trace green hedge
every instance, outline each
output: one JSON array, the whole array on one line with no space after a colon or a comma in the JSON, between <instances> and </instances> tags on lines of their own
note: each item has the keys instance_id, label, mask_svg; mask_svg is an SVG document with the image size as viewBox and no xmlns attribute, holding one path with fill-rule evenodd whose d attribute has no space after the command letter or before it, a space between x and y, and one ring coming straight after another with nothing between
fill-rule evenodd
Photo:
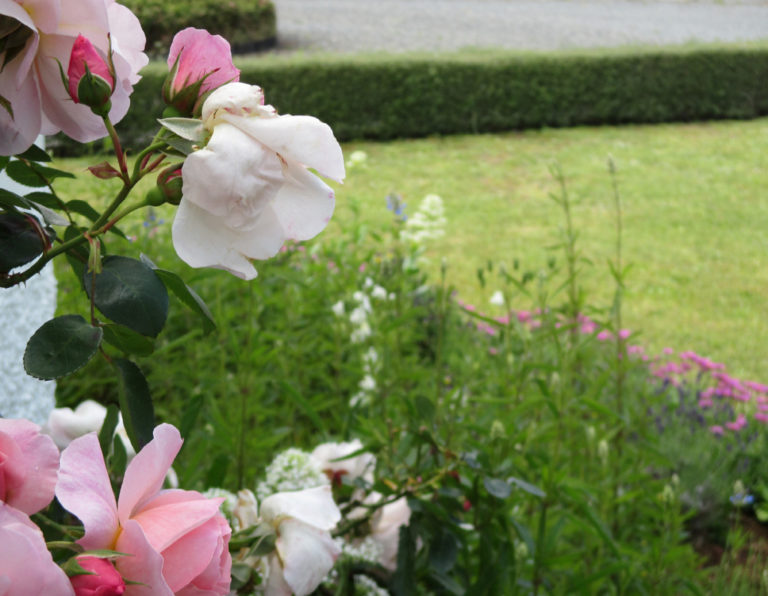
<instances>
[{"instance_id":1,"label":"green hedge","mask_svg":"<svg viewBox=\"0 0 768 596\"><path fill-rule=\"evenodd\" d=\"M768 114L768 46L647 50L569 54L530 54L490 53L431 56L397 56L236 59L244 81L263 86L267 101L284 113L313 115L330 124L339 139L416 137L425 135L487 132L543 127L750 118ZM145 139L156 125L154 118L162 112L160 87L167 68L153 63L146 71L134 94L131 114L117 127L133 142Z\"/></svg>"},{"instance_id":2,"label":"green hedge","mask_svg":"<svg viewBox=\"0 0 768 596\"><path fill-rule=\"evenodd\" d=\"M152 54L165 57L176 32L190 26L205 29L212 33L222 35L231 43L235 51L249 51L273 44L276 38L276 21L275 8L271 0L174 0L170 3L166 0L120 0L123 4L136 14L147 37L147 48Z\"/></svg>"}]
</instances>

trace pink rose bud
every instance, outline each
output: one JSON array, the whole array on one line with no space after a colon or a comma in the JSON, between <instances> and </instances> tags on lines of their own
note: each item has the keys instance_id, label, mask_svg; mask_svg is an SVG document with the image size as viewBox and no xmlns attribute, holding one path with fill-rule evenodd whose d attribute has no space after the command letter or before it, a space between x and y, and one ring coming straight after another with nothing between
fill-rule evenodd
<instances>
[{"instance_id":1,"label":"pink rose bud","mask_svg":"<svg viewBox=\"0 0 768 596\"><path fill-rule=\"evenodd\" d=\"M230 45L223 37L211 34L204 30L189 27L177 33L172 42L167 63L170 70L162 89L164 101L177 110L178 114L188 116L200 111L203 102L210 92L227 83L239 81L240 71L234 65L232 61Z\"/></svg>"},{"instance_id":2,"label":"pink rose bud","mask_svg":"<svg viewBox=\"0 0 768 596\"><path fill-rule=\"evenodd\" d=\"M77 563L90 574L75 575L70 578L76 596L119 596L125 593L126 587L124 580L109 560L91 556L82 556L77 558Z\"/></svg>"},{"instance_id":3,"label":"pink rose bud","mask_svg":"<svg viewBox=\"0 0 768 596\"><path fill-rule=\"evenodd\" d=\"M73 46L67 73L69 94L75 103L81 103L91 108L94 113L98 115L106 116L111 108L111 97L114 90L115 80L112 67L105 60L86 37L79 35Z\"/></svg>"},{"instance_id":4,"label":"pink rose bud","mask_svg":"<svg viewBox=\"0 0 768 596\"><path fill-rule=\"evenodd\" d=\"M181 173L182 163L177 163L166 168L158 174L156 186L149 190L145 198L150 205L157 206L167 203L178 205L182 197L182 190L183 182Z\"/></svg>"}]
</instances>

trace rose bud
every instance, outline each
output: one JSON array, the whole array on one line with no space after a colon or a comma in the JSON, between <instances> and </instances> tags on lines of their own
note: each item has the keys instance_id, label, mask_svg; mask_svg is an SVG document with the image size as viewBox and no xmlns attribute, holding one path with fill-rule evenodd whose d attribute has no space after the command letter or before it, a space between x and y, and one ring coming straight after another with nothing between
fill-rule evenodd
<instances>
[{"instance_id":1,"label":"rose bud","mask_svg":"<svg viewBox=\"0 0 768 596\"><path fill-rule=\"evenodd\" d=\"M111 97L114 90L115 80L113 69L97 51L90 41L84 35L79 35L73 46L67 73L69 94L75 103L81 103L91 108L94 113L101 116L106 116L111 108Z\"/></svg>"},{"instance_id":2,"label":"rose bud","mask_svg":"<svg viewBox=\"0 0 768 596\"><path fill-rule=\"evenodd\" d=\"M213 90L227 83L239 81L240 71L233 65L229 43L221 36L211 34L204 30L190 27L178 32L172 42L167 63L170 71L162 87L163 100L176 112L168 115L189 116L199 113L204 100Z\"/></svg>"},{"instance_id":3,"label":"rose bud","mask_svg":"<svg viewBox=\"0 0 768 596\"><path fill-rule=\"evenodd\" d=\"M182 180L181 171L182 163L177 163L166 168L158 174L156 186L149 190L146 195L145 199L149 205L158 206L167 203L177 205L180 203L182 195Z\"/></svg>"},{"instance_id":4,"label":"rose bud","mask_svg":"<svg viewBox=\"0 0 768 596\"><path fill-rule=\"evenodd\" d=\"M70 578L76 596L119 596L125 593L126 587L124 580L109 560L91 556L77 557L77 562L88 574L75 575Z\"/></svg>"}]
</instances>

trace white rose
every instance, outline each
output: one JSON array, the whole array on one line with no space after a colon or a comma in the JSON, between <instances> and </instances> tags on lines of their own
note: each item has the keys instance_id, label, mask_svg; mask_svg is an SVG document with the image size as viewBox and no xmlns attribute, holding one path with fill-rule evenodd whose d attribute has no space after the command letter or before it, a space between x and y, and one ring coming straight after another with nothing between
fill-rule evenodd
<instances>
[{"instance_id":1,"label":"white rose","mask_svg":"<svg viewBox=\"0 0 768 596\"><path fill-rule=\"evenodd\" d=\"M174 246L181 259L194 267L212 267L226 270L244 279L252 279L258 274L249 259L266 259L275 255L287 239L302 241L312 238L325 228L334 210L335 198L332 189L306 168L311 167L323 175L340 182L345 177L343 153L330 128L312 116L279 116L271 106L265 106L261 88L243 83L230 83L215 90L204 103L202 114L203 125L212 135L206 147L189 155L182 168L183 194L172 228Z\"/></svg>"},{"instance_id":2,"label":"white rose","mask_svg":"<svg viewBox=\"0 0 768 596\"><path fill-rule=\"evenodd\" d=\"M384 567L392 571L396 568L400 526L409 524L411 512L406 498L402 497L378 510L372 521L371 537L380 547L382 552L380 562Z\"/></svg>"},{"instance_id":3,"label":"white rose","mask_svg":"<svg viewBox=\"0 0 768 596\"><path fill-rule=\"evenodd\" d=\"M355 439L349 442L333 443L325 443L318 446L314 449L311 455L325 473L330 476L346 476L351 480L362 478L372 485L373 482L373 474L376 464L376 459L373 454L364 452L353 457L345 458L362 449L363 445L359 439ZM371 376L372 389L375 389L375 381ZM361 389L369 389L369 386L363 387L361 382Z\"/></svg>"},{"instance_id":4,"label":"white rose","mask_svg":"<svg viewBox=\"0 0 768 596\"><path fill-rule=\"evenodd\" d=\"M324 486L300 491L278 493L266 498L261 505L260 512L261 520L273 526L277 534L276 551L267 557L268 573L265 592L266 596L291 595L304 596L314 591L333 566L340 550L329 533L341 519L340 511L333 500L330 487Z\"/></svg>"}]
</instances>

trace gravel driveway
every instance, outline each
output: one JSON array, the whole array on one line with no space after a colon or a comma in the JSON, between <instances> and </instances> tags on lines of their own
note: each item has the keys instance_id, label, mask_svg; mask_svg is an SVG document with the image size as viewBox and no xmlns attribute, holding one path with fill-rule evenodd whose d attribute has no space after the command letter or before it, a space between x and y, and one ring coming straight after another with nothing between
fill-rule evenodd
<instances>
[{"instance_id":1,"label":"gravel driveway","mask_svg":"<svg viewBox=\"0 0 768 596\"><path fill-rule=\"evenodd\" d=\"M723 42L768 40L768 0L756 0L748 3L722 2L590 1L506 0L275 0L278 17L278 52L303 51L360 52L368 51L451 50L470 47L482 48L497 47L538 50L584 47L607 47L637 44L680 44L692 41L705 42Z\"/></svg>"}]
</instances>

